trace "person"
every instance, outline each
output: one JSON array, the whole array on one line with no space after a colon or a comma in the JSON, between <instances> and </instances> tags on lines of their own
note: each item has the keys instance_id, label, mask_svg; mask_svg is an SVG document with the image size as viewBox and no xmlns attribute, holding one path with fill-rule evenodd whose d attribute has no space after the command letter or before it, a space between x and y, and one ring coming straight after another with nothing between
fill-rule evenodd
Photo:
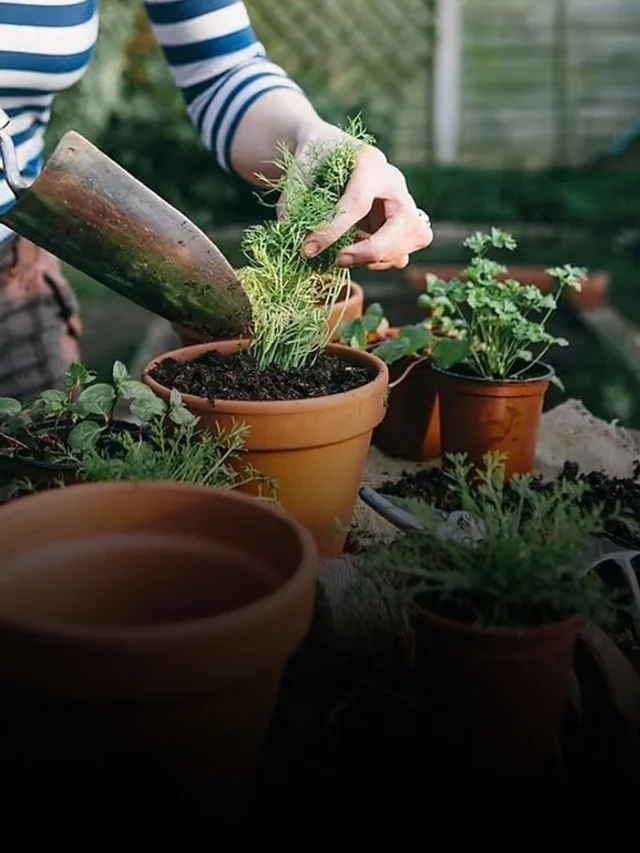
<instances>
[{"instance_id":1,"label":"person","mask_svg":"<svg viewBox=\"0 0 640 853\"><path fill-rule=\"evenodd\" d=\"M268 57L253 29L245 4L239 0L144 0L149 19L175 80L185 99L189 116L220 167L257 184L259 172L273 179L278 145L283 143L299 158L311 143L341 138L345 132L322 119L300 87ZM98 0L47 0L46 4L27 0L0 0L0 105L10 118L10 130L23 177L35 177L42 166L43 139L55 94L78 82L89 64L98 35ZM77 302L57 259L0 225L0 396L13 396L27 402L44 389L60 385L70 362L79 360L80 321ZM401 173L377 147L367 146L360 153L335 220L307 237L301 250L313 257L358 224L358 240L338 254L338 264L347 267L362 265L379 270L406 267L411 253L428 246L433 237L428 216L417 208ZM0 174L0 214L10 208L15 199Z\"/></svg>"}]
</instances>

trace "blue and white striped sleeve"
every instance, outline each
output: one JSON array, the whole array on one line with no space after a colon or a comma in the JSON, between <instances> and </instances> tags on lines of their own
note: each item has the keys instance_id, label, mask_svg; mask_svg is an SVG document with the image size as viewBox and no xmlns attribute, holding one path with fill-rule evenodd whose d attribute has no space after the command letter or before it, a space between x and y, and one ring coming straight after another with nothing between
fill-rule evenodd
<instances>
[{"instance_id":1,"label":"blue and white striped sleeve","mask_svg":"<svg viewBox=\"0 0 640 853\"><path fill-rule=\"evenodd\" d=\"M245 4L239 0L144 0L156 38L162 47L176 83L183 93L192 120L207 147L224 170L231 171L230 153L235 132L241 120L251 105L266 92L283 88L301 91L282 69L267 58L265 49L254 33Z\"/></svg>"}]
</instances>

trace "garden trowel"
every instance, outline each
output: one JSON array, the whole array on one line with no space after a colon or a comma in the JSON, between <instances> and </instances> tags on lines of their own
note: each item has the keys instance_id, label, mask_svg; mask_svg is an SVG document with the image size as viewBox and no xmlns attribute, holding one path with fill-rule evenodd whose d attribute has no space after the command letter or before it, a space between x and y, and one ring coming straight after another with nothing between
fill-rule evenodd
<instances>
[{"instance_id":1,"label":"garden trowel","mask_svg":"<svg viewBox=\"0 0 640 853\"><path fill-rule=\"evenodd\" d=\"M17 199L15 204L0 217L0 223L120 294L169 321L188 326L211 338L238 336L246 330L251 320L251 307L245 292L233 269L215 245L189 220L79 134L69 131L58 144L39 176L31 181L21 176L15 147L10 135L10 118L0 108L0 162L6 183Z\"/></svg>"}]
</instances>

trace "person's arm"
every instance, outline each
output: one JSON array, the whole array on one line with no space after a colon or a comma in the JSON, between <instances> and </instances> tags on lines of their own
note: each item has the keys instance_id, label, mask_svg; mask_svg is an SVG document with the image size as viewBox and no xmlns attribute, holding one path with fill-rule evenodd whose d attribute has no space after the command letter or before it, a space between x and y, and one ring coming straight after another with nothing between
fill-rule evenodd
<instances>
[{"instance_id":1,"label":"person's arm","mask_svg":"<svg viewBox=\"0 0 640 853\"><path fill-rule=\"evenodd\" d=\"M284 144L299 156L310 142L344 137L344 132L322 120L298 85L278 66L269 60L254 32L244 3L239 0L144 0L151 22L178 86L184 95L190 116L205 143L223 169L236 172L250 182L259 183L258 174L274 178L278 144ZM341 204L341 215L305 240L304 250L310 257L324 250L356 224L360 225L360 241L340 251L336 262L347 267L366 264L375 269L402 268L409 263L409 254L430 245L433 237L428 217L417 209L402 175L376 147L367 146L361 151Z\"/></svg>"},{"instance_id":2,"label":"person's arm","mask_svg":"<svg viewBox=\"0 0 640 853\"><path fill-rule=\"evenodd\" d=\"M270 60L254 32L244 3L239 0L144 0L153 30L163 50L175 81L184 96L190 117L206 145L223 169L236 172L247 180L256 183L258 172L273 177L277 143L283 143L296 150L303 136L314 127L324 124L298 85L288 77L284 70Z\"/></svg>"}]
</instances>

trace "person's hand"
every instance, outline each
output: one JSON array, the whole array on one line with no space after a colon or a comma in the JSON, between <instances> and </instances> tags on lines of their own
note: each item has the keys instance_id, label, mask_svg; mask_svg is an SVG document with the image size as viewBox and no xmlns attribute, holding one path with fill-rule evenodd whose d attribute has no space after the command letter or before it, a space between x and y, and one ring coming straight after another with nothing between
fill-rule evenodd
<instances>
[{"instance_id":1,"label":"person's hand","mask_svg":"<svg viewBox=\"0 0 640 853\"><path fill-rule=\"evenodd\" d=\"M352 227L356 225L358 241L341 250L337 256L337 264L342 267L366 266L375 270L402 269L408 265L410 254L430 246L433 237L430 220L426 213L418 209L407 187L406 180L400 171L388 162L384 154L374 146L365 146L360 152L340 205L340 215L316 232L307 236L303 245L304 255L314 257L337 241ZM344 132L324 123L301 143L295 155L302 158L308 145L320 141L344 138Z\"/></svg>"}]
</instances>

